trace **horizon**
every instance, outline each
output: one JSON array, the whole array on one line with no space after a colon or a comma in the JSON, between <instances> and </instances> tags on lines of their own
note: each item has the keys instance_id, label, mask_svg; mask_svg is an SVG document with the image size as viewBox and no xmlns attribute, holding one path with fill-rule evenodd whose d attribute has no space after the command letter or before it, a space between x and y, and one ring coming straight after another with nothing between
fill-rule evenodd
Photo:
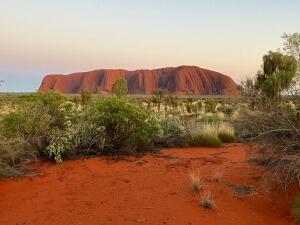
<instances>
[{"instance_id":1,"label":"horizon","mask_svg":"<svg viewBox=\"0 0 300 225\"><path fill-rule=\"evenodd\" d=\"M204 0L200 1L192 0L185 1L155 0L150 2L134 0L123 1L117 0L108 1L94 0L83 1L54 0L50 2L5 0L0 3L0 21L1 31L0 54L0 80L4 80L4 85L0 87L0 92L31 92L38 89L44 76L48 74L65 74L103 69L124 69L129 70L152 69L190 65L218 72L229 76L237 83L246 77L254 76L262 64L262 57L270 50L276 50L283 47L281 37L284 32L291 33L299 31L300 13L299 15L300 2L293 0L287 2L283 0L271 1L243 1L231 0L223 2Z\"/></svg>"}]
</instances>

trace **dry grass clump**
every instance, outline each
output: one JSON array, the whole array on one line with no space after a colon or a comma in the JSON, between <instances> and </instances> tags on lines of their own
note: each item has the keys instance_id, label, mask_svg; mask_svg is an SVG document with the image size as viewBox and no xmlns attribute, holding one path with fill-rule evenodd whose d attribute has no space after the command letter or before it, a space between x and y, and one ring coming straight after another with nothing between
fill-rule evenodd
<instances>
[{"instance_id":1,"label":"dry grass clump","mask_svg":"<svg viewBox=\"0 0 300 225\"><path fill-rule=\"evenodd\" d=\"M200 176L199 170L191 170L188 175L193 188L193 190L195 193L199 193L202 189L202 186Z\"/></svg>"},{"instance_id":2,"label":"dry grass clump","mask_svg":"<svg viewBox=\"0 0 300 225\"><path fill-rule=\"evenodd\" d=\"M190 142L190 146L195 147L220 147L222 144L222 142L218 135L218 124L212 123L214 124L206 123L202 125L191 131L192 135L191 141Z\"/></svg>"},{"instance_id":3,"label":"dry grass clump","mask_svg":"<svg viewBox=\"0 0 300 225\"><path fill-rule=\"evenodd\" d=\"M235 133L234 128L231 124L225 123L205 123L198 126L195 126L191 128L191 135L190 146L195 147L219 147L224 143L231 143L235 142Z\"/></svg>"},{"instance_id":4,"label":"dry grass clump","mask_svg":"<svg viewBox=\"0 0 300 225\"><path fill-rule=\"evenodd\" d=\"M211 192L207 191L205 192L201 195L200 204L203 208L210 209L214 208L214 200L212 195Z\"/></svg>"},{"instance_id":5,"label":"dry grass clump","mask_svg":"<svg viewBox=\"0 0 300 225\"><path fill-rule=\"evenodd\" d=\"M236 141L234 127L231 125L227 123L221 123L218 128L218 135L222 142L225 143L232 143Z\"/></svg>"}]
</instances>

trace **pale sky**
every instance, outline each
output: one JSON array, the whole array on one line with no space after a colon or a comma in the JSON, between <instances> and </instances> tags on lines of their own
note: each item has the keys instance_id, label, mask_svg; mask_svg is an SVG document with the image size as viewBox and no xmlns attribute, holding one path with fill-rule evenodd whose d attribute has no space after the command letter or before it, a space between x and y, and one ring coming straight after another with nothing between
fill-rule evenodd
<instances>
[{"instance_id":1,"label":"pale sky","mask_svg":"<svg viewBox=\"0 0 300 225\"><path fill-rule=\"evenodd\" d=\"M230 76L237 82L247 76L253 76L260 67L262 56L270 50L275 50L282 47L281 37L283 33L300 32L300 0L166 0L0 0L0 80L4 80L4 86L0 87L0 91L33 91L37 90L44 75L54 73L69 73L77 71L86 71L105 68L142 69L184 65L194 65L220 72Z\"/></svg>"}]
</instances>

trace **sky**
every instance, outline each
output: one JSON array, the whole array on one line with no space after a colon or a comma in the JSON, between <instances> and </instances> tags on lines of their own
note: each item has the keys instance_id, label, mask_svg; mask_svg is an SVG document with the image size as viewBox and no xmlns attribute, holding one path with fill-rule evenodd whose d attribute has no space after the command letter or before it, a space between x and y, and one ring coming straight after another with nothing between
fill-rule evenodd
<instances>
[{"instance_id":1,"label":"sky","mask_svg":"<svg viewBox=\"0 0 300 225\"><path fill-rule=\"evenodd\" d=\"M0 87L0 91L10 91L21 92L37 90L45 74L57 74L108 68L119 69L148 69L172 66L193 65L217 71L230 76L237 82L247 77L251 77L259 70L262 63L262 56L270 50L276 50L282 47L282 33L300 32L300 0L162 0L30 0L0 0L0 80L4 80L4 84Z\"/></svg>"}]
</instances>

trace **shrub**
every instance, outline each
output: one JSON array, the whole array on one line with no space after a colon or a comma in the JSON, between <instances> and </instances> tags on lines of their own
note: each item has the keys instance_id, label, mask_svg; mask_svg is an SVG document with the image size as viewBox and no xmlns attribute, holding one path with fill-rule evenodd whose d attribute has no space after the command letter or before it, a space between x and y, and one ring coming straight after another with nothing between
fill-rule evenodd
<instances>
[{"instance_id":1,"label":"shrub","mask_svg":"<svg viewBox=\"0 0 300 225\"><path fill-rule=\"evenodd\" d=\"M51 125L53 124L54 120L49 113L49 108L45 107L40 104L34 105L30 104L26 104L21 108L14 112L9 113L2 119L0 123L1 133L5 136L9 138L22 138L30 143L32 147L38 150L42 150L46 147L47 143L47 137L51 129Z\"/></svg>"},{"instance_id":2,"label":"shrub","mask_svg":"<svg viewBox=\"0 0 300 225\"><path fill-rule=\"evenodd\" d=\"M120 98L113 96L102 99L97 102L94 107L90 109L93 112L90 112L92 122L98 127L103 127L105 135L105 144L104 148L111 152L117 151L124 150L129 147L129 148L141 150L151 143L155 134L158 132L159 128L158 123L154 119L151 114L147 109L142 108L135 104L130 102L124 98Z\"/></svg>"},{"instance_id":3,"label":"shrub","mask_svg":"<svg viewBox=\"0 0 300 225\"><path fill-rule=\"evenodd\" d=\"M32 160L36 158L37 152L31 149L28 144L27 142L20 138L11 138L9 139L4 137L0 135L0 178L9 177L16 177L20 175L22 175L22 170L19 168L20 166L21 161L26 160Z\"/></svg>"},{"instance_id":4,"label":"shrub","mask_svg":"<svg viewBox=\"0 0 300 225\"><path fill-rule=\"evenodd\" d=\"M128 93L127 81L126 79L122 77L118 77L114 84L113 84L111 92L115 95L119 97L126 96Z\"/></svg>"},{"instance_id":5,"label":"shrub","mask_svg":"<svg viewBox=\"0 0 300 225\"><path fill-rule=\"evenodd\" d=\"M92 98L92 94L90 92L86 91L82 91L81 94L81 102L83 106L85 106L91 102Z\"/></svg>"},{"instance_id":6,"label":"shrub","mask_svg":"<svg viewBox=\"0 0 300 225\"><path fill-rule=\"evenodd\" d=\"M218 129L218 135L222 142L225 143L231 143L235 142L236 138L235 140L235 135L233 126L232 126L227 123L224 123L220 124L220 125Z\"/></svg>"},{"instance_id":7,"label":"shrub","mask_svg":"<svg viewBox=\"0 0 300 225\"><path fill-rule=\"evenodd\" d=\"M205 114L199 121L199 122L206 123L211 123L211 124L215 123L219 123L220 121L220 119L218 115L216 114Z\"/></svg>"},{"instance_id":8,"label":"shrub","mask_svg":"<svg viewBox=\"0 0 300 225\"><path fill-rule=\"evenodd\" d=\"M61 163L63 158L68 157L73 157L81 153L88 154L91 148L98 152L103 149L104 145L104 136L103 127L98 127L90 121L91 115L88 113L84 113L75 119L77 120L70 121L68 126L65 130L53 129L49 137L49 144L46 149L46 153L49 157L54 159L57 163Z\"/></svg>"},{"instance_id":9,"label":"shrub","mask_svg":"<svg viewBox=\"0 0 300 225\"><path fill-rule=\"evenodd\" d=\"M190 141L190 146L195 147L202 147L200 146L207 147L220 147L222 143L218 135L218 125L216 124L204 124L199 127L194 128L191 132L192 137Z\"/></svg>"},{"instance_id":10,"label":"shrub","mask_svg":"<svg viewBox=\"0 0 300 225\"><path fill-rule=\"evenodd\" d=\"M299 222L300 218L300 197L299 195L293 200L292 209L292 214Z\"/></svg>"},{"instance_id":11,"label":"shrub","mask_svg":"<svg viewBox=\"0 0 300 225\"><path fill-rule=\"evenodd\" d=\"M214 100L210 99L212 100L209 100L205 101L205 110L206 112L215 113L218 102Z\"/></svg>"},{"instance_id":12,"label":"shrub","mask_svg":"<svg viewBox=\"0 0 300 225\"><path fill-rule=\"evenodd\" d=\"M230 120L234 112L234 108L230 105L223 105L217 109L222 112L223 112Z\"/></svg>"},{"instance_id":13,"label":"shrub","mask_svg":"<svg viewBox=\"0 0 300 225\"><path fill-rule=\"evenodd\" d=\"M159 134L156 139L156 144L165 147L183 147L188 145L188 135L184 126L176 117L170 116L163 116L161 120L160 117L158 120L160 128L160 130Z\"/></svg>"}]
</instances>

